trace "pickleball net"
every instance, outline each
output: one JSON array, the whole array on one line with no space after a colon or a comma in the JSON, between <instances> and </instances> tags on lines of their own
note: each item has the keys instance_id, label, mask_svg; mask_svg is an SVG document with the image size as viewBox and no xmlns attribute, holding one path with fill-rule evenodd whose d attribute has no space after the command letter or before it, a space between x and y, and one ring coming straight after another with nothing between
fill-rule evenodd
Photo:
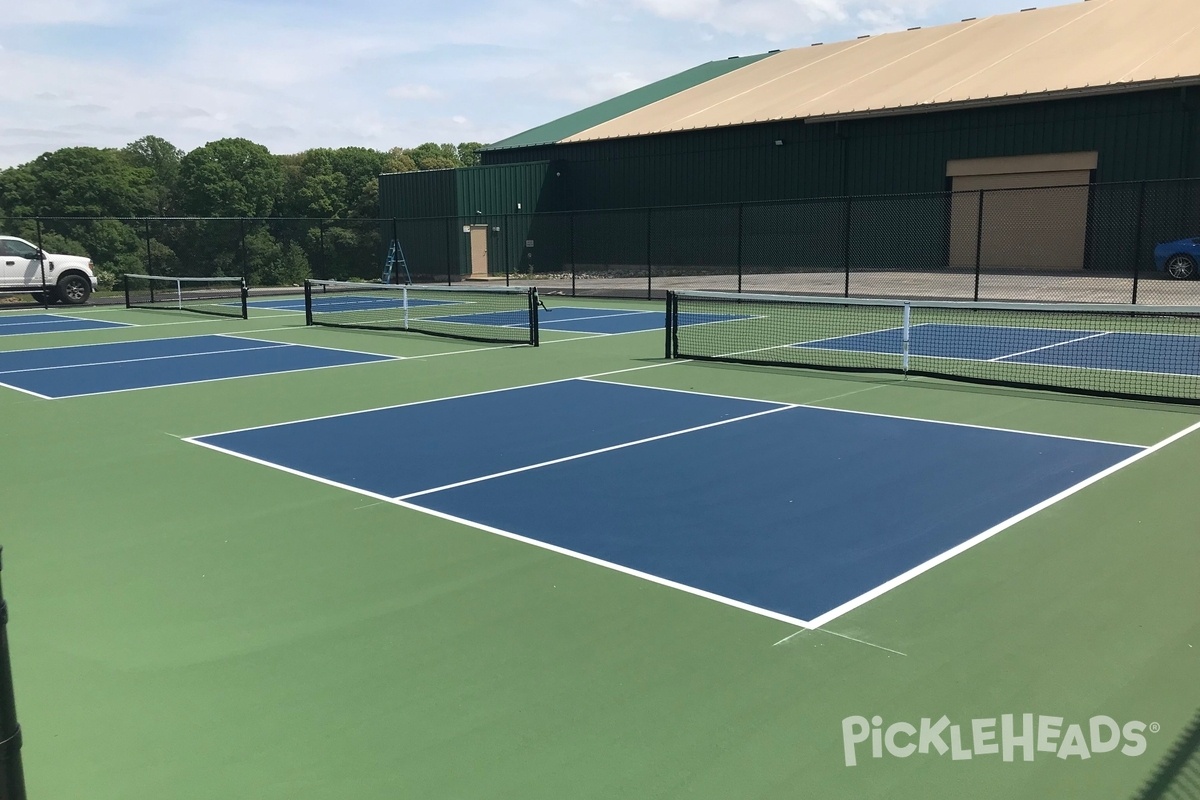
<instances>
[{"instance_id":1,"label":"pickleball net","mask_svg":"<svg viewBox=\"0 0 1200 800\"><path fill-rule=\"evenodd\" d=\"M749 364L912 375L1121 398L1200 403L1200 308L1089 304L1021 304L813 297L702 292L673 292L667 295L667 357Z\"/></svg>"},{"instance_id":2,"label":"pickleball net","mask_svg":"<svg viewBox=\"0 0 1200 800\"><path fill-rule=\"evenodd\" d=\"M478 287L411 285L310 280L305 283L306 322L310 325L389 331L409 331L452 338L504 344L538 345L538 298L536 289L520 287Z\"/></svg>"},{"instance_id":3,"label":"pickleball net","mask_svg":"<svg viewBox=\"0 0 1200 800\"><path fill-rule=\"evenodd\" d=\"M125 308L174 310L220 316L248 318L247 289L241 277L179 277L124 274Z\"/></svg>"}]
</instances>

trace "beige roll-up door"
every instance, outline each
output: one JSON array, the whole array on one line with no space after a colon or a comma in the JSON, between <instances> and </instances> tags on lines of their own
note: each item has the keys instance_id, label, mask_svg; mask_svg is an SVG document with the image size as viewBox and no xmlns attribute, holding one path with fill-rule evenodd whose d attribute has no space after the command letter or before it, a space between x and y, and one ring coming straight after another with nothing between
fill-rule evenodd
<instances>
[{"instance_id":1,"label":"beige roll-up door","mask_svg":"<svg viewBox=\"0 0 1200 800\"><path fill-rule=\"evenodd\" d=\"M981 268L1080 269L1084 266L1090 178L1097 161L1096 152L1001 158L977 159L948 162L947 173L952 181L950 236L950 266L974 266L978 246ZM982 194L983 223L980 229L979 214Z\"/></svg>"}]
</instances>

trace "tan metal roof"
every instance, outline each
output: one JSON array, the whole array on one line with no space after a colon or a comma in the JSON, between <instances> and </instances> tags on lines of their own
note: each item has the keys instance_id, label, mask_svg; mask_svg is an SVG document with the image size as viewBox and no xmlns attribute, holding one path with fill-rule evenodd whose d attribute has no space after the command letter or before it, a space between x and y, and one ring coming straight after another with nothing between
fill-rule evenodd
<instances>
[{"instance_id":1,"label":"tan metal roof","mask_svg":"<svg viewBox=\"0 0 1200 800\"><path fill-rule=\"evenodd\" d=\"M1117 91L1165 82L1200 83L1200 0L1088 0L1078 3L781 52L563 139L567 142L620 137L775 120L826 118L939 108L943 106L1037 99L1067 93Z\"/></svg>"}]
</instances>

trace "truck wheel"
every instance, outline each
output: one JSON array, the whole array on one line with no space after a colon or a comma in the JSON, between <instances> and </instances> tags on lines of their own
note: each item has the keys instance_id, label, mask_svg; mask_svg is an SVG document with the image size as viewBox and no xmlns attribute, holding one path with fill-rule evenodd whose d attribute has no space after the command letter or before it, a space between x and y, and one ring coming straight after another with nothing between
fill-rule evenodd
<instances>
[{"instance_id":1,"label":"truck wheel","mask_svg":"<svg viewBox=\"0 0 1200 800\"><path fill-rule=\"evenodd\" d=\"M35 292L31 294L32 299L37 303L46 305L50 305L55 303L59 300L56 291L52 289L45 292Z\"/></svg>"},{"instance_id":2,"label":"truck wheel","mask_svg":"<svg viewBox=\"0 0 1200 800\"><path fill-rule=\"evenodd\" d=\"M73 305L85 303L90 296L92 290L89 280L79 275L72 274L62 277L57 283L57 294L64 303Z\"/></svg>"}]
</instances>

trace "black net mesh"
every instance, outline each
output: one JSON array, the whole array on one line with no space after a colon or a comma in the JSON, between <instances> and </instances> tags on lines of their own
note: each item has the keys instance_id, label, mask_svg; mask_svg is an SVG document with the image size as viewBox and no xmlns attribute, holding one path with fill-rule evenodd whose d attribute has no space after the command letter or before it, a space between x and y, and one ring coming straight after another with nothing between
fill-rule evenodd
<instances>
[{"instance_id":1,"label":"black net mesh","mask_svg":"<svg viewBox=\"0 0 1200 800\"><path fill-rule=\"evenodd\" d=\"M308 281L305 286L307 323L314 325L393 331L412 331L452 338L501 343L537 345L538 341L536 289L500 287L478 288L420 285L416 286L350 282Z\"/></svg>"},{"instance_id":2,"label":"black net mesh","mask_svg":"<svg viewBox=\"0 0 1200 800\"><path fill-rule=\"evenodd\" d=\"M206 278L155 276L127 274L123 276L126 308L134 308L185 311L210 315L247 318L247 293L241 278Z\"/></svg>"},{"instance_id":3,"label":"black net mesh","mask_svg":"<svg viewBox=\"0 0 1200 800\"><path fill-rule=\"evenodd\" d=\"M1031 388L1042 388L1106 396L1200 403L1200 308L1117 305L1064 305L844 299L698 292L682 292L668 297L669 356L757 364L912 374Z\"/></svg>"}]
</instances>

